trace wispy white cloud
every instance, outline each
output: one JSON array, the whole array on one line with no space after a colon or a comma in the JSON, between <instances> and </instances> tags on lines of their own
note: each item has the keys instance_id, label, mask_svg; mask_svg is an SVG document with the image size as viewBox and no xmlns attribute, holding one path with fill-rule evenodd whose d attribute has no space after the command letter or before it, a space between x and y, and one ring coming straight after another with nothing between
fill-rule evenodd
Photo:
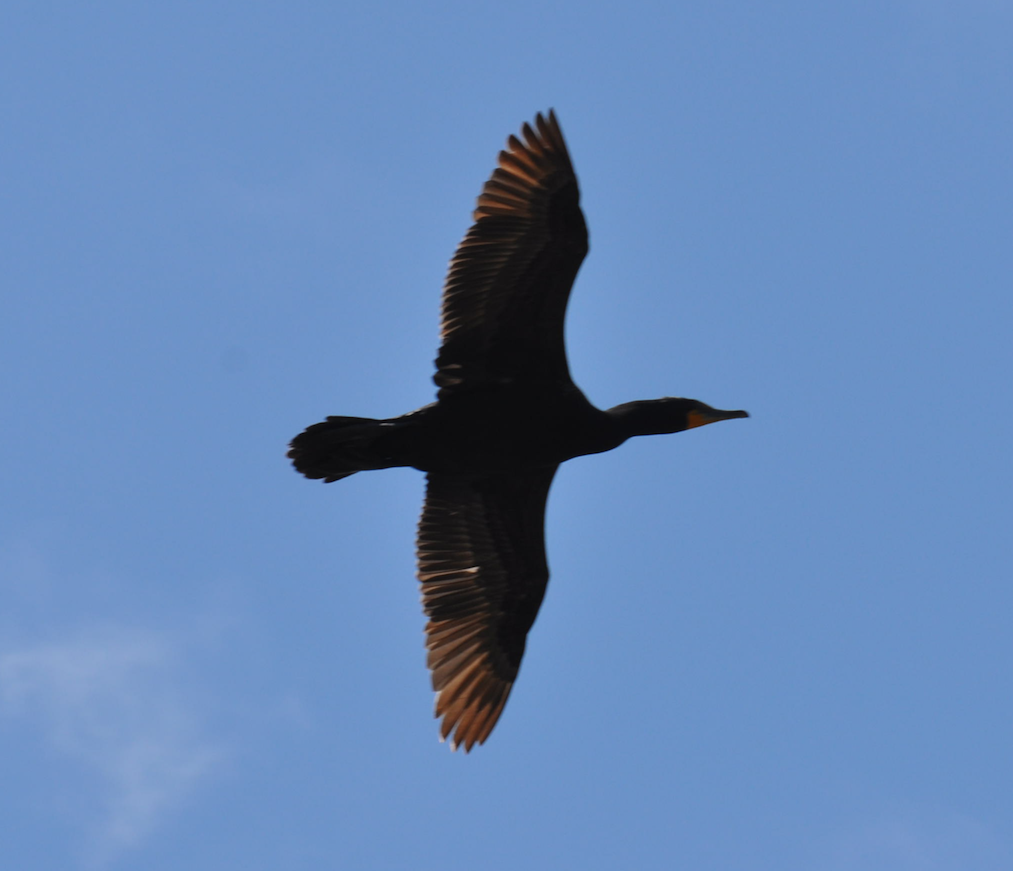
<instances>
[{"instance_id":1,"label":"wispy white cloud","mask_svg":"<svg viewBox=\"0 0 1013 871\"><path fill-rule=\"evenodd\" d=\"M58 642L25 646L0 652L0 699L6 717L25 719L56 749L93 771L99 781L101 819L91 841L90 860L101 866L127 848L137 844L206 776L222 753L209 739L195 699L187 694L175 644L167 634L108 628Z\"/></svg>"},{"instance_id":2,"label":"wispy white cloud","mask_svg":"<svg viewBox=\"0 0 1013 871\"><path fill-rule=\"evenodd\" d=\"M1013 852L998 832L973 817L961 813L895 810L883 813L838 835L828 851L829 858L817 867L822 871L968 871L1005 871L1013 866Z\"/></svg>"}]
</instances>

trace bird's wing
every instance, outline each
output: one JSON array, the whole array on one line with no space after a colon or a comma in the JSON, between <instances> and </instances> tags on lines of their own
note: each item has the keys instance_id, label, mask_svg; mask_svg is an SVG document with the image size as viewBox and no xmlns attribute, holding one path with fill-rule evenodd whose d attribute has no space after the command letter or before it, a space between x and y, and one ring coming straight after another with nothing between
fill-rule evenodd
<instances>
[{"instance_id":1,"label":"bird's wing","mask_svg":"<svg viewBox=\"0 0 1013 871\"><path fill-rule=\"evenodd\" d=\"M426 626L428 657L436 699L436 717L442 717L441 736L467 751L486 740L500 716L518 672L528 632L535 619L547 585L548 573L544 543L544 515L547 496L557 466L549 466L512 474L497 474L478 478L437 473L428 474L426 496L417 539L418 570L424 609L430 620Z\"/></svg>"},{"instance_id":2,"label":"bird's wing","mask_svg":"<svg viewBox=\"0 0 1013 871\"><path fill-rule=\"evenodd\" d=\"M555 114L550 110L548 117L536 116L535 129L525 123L522 129L523 141L511 135L507 150L500 152L499 164L479 195L472 225L451 261L442 296L440 348L434 377L441 398L463 391L512 382L570 381L564 346L564 316L571 287L588 247L587 229L580 207L577 180Z\"/></svg>"}]
</instances>

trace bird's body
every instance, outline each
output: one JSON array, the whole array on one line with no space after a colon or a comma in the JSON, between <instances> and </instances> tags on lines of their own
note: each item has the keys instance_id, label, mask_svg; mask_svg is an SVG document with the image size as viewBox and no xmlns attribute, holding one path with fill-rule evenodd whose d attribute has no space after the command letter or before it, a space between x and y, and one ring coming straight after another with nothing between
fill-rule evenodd
<instances>
[{"instance_id":1,"label":"bird's body","mask_svg":"<svg viewBox=\"0 0 1013 871\"><path fill-rule=\"evenodd\" d=\"M508 389L433 403L401 417L374 422L369 429L371 457L378 467L409 466L427 472L466 474L521 470L535 466L556 465L573 457L610 450L626 439L608 413L595 408L578 390L537 394ZM321 450L326 451L325 433L331 432L334 450L339 455L349 428L324 422L319 433ZM340 468L337 454L323 459L323 468ZM366 434L359 428L352 431L359 438Z\"/></svg>"},{"instance_id":2,"label":"bird's body","mask_svg":"<svg viewBox=\"0 0 1013 871\"><path fill-rule=\"evenodd\" d=\"M443 296L440 351L436 363L437 402L389 420L334 416L295 437L288 456L306 477L334 481L359 471L409 465L427 473L427 494L418 534L418 571L427 616L427 645L443 736L468 749L487 738L502 711L517 674L528 633L543 598L548 576L543 533L546 497L558 464L574 457L611 450L632 436L675 432L719 420L748 416L743 411L719 411L693 399L671 398L627 403L604 411L593 406L570 378L563 340L563 323L570 289L588 246L576 179L555 115L536 117L537 132L524 124L524 143L512 136L478 202L474 224L453 257Z\"/></svg>"}]
</instances>

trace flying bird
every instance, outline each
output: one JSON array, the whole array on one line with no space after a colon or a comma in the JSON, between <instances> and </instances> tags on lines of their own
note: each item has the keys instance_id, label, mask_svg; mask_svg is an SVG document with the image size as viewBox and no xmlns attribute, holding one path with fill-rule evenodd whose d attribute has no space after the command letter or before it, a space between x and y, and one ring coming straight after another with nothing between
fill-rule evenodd
<instances>
[{"instance_id":1,"label":"flying bird","mask_svg":"<svg viewBox=\"0 0 1013 871\"><path fill-rule=\"evenodd\" d=\"M678 432L718 421L748 417L748 412L719 410L693 399L673 398L628 402L603 411L591 404L570 377L564 343L564 316L571 287L588 249L588 234L580 205L577 179L555 113L551 111L522 126L522 139L511 135L477 201L473 224L453 255L442 294L440 346L436 362L437 401L407 414L386 420L332 415L293 438L288 455L299 473L331 483L360 471L409 466L427 473L426 495L417 534L418 576L427 617L426 643L442 739L468 750L489 738L516 680L528 635L543 599L549 575L544 540L544 513L549 488L559 464L574 457L611 450L633 436Z\"/></svg>"}]
</instances>

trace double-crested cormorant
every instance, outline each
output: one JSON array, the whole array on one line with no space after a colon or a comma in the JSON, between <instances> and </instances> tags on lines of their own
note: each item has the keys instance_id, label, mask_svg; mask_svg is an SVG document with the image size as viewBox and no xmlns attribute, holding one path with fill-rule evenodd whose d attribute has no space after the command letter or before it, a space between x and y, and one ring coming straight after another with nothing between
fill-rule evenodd
<instances>
[{"instance_id":1,"label":"double-crested cormorant","mask_svg":"<svg viewBox=\"0 0 1013 871\"><path fill-rule=\"evenodd\" d=\"M571 286L589 246L574 170L554 112L522 127L523 141L513 136L477 201L474 222L451 261L442 297L441 344L436 362L437 401L405 415L387 420L336 416L309 427L292 441L288 455L301 474L330 483L363 470L411 466L427 473L427 490L417 537L418 574L425 613L428 656L442 737L467 750L486 741L502 711L518 673L526 639L546 591L548 572L544 542L544 509L557 465L573 457L611 450L632 436L677 432L717 421L749 416L745 411L722 411L692 399L670 398L626 403L604 411L593 406L571 380L564 347L564 315Z\"/></svg>"}]
</instances>

